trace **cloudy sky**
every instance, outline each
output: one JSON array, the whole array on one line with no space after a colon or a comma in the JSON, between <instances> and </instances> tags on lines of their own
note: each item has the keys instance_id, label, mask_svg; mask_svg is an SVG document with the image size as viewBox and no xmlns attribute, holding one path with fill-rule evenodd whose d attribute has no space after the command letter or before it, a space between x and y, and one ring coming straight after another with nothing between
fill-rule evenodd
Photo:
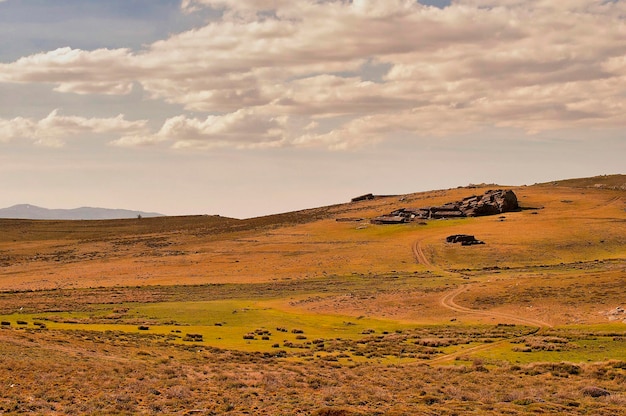
<instances>
[{"instance_id":1,"label":"cloudy sky","mask_svg":"<svg viewBox=\"0 0 626 416\"><path fill-rule=\"evenodd\" d=\"M626 0L235 0L0 0L0 208L24 202L51 208L91 206L148 210L171 214L216 214L245 217L341 202L362 193L393 194L452 187L483 182L516 185L601 174L626 173Z\"/></svg>"}]
</instances>

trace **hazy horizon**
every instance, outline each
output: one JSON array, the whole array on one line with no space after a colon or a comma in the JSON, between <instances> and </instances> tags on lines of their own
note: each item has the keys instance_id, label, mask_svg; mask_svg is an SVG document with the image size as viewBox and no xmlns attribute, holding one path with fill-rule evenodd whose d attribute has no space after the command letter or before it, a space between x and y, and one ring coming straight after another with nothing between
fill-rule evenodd
<instances>
[{"instance_id":1,"label":"hazy horizon","mask_svg":"<svg viewBox=\"0 0 626 416\"><path fill-rule=\"evenodd\" d=\"M137 210L132 207L91 206L85 205L69 207L58 206L56 207L47 207L26 203L18 203L10 206L0 207L0 212L7 209L24 206L29 206L51 211L74 211L84 209L90 209L110 211L125 211L132 212L150 217L154 214L166 216L207 215L211 215L203 212L191 212L180 214L166 214L148 209L147 211ZM360 195L355 194L347 197L340 201L335 201L320 205L303 206L285 210L278 209L277 211L271 212L266 212L259 215L247 216L240 216L230 215L226 212L221 214L210 214L213 215L220 215L226 217L241 219L253 218L253 217L279 214L302 210L320 208L349 202L353 198ZM578 178L554 178L550 180L529 184L514 184L484 183L486 182L462 184L448 188L436 188L419 190L395 194L373 193L377 196L385 197L394 196L399 196L414 193L452 189L460 187L477 185L512 186L510 187L532 185L540 183L548 183L554 181L572 179L580 179ZM613 174L604 174L596 176L610 176ZM0 218L13 218L11 217L4 217L0 214ZM122 217L126 219L132 217ZM54 218L58 220L63 218Z\"/></svg>"},{"instance_id":2,"label":"hazy horizon","mask_svg":"<svg viewBox=\"0 0 626 416\"><path fill-rule=\"evenodd\" d=\"M310 0L153 0L90 2L75 0L0 0L0 36L9 40L0 52L0 208L26 203L48 208L99 207L158 212L166 215L213 214L243 218L340 203L363 193L401 194L487 182L511 186L624 172L626 87L626 1L534 2L475 0L314 1Z\"/></svg>"}]
</instances>

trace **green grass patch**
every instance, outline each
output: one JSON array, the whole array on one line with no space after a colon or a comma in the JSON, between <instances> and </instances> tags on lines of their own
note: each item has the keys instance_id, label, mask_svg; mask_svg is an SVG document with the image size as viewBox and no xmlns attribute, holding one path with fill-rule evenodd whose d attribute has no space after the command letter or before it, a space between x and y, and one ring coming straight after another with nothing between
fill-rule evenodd
<instances>
[{"instance_id":1,"label":"green grass patch","mask_svg":"<svg viewBox=\"0 0 626 416\"><path fill-rule=\"evenodd\" d=\"M186 342L182 339L187 334L202 334L204 344L222 348L249 351L268 351L274 349L273 345L278 343L282 349L286 341L296 345L300 345L317 338L332 339L338 338L351 339L358 339L365 336L365 332L374 331L374 333L391 332L412 326L392 321L334 315L329 315L289 312L274 308L268 303L255 301L233 300L224 301L192 302L172 302L137 305L131 305L126 314L139 322L143 320L145 324L109 323L83 323L95 314L64 312L60 313L20 314L18 319L15 314L0 318L16 326L16 319L32 322L44 322L48 329L59 330L98 331L116 331L147 334L172 335L178 337L174 342ZM106 316L108 311L98 311L97 316ZM148 328L140 330L138 326L144 326ZM252 335L252 339L244 339L248 335Z\"/></svg>"},{"instance_id":2,"label":"green grass patch","mask_svg":"<svg viewBox=\"0 0 626 416\"><path fill-rule=\"evenodd\" d=\"M526 345L509 342L494 346L494 348L481 351L471 355L473 357L479 357L492 360L503 361L507 361L512 363L527 364L537 362L559 362L564 361L577 363L596 362L601 362L611 360L622 360L626 355L626 337L600 336L586 336L579 339L574 338L569 340L568 347L556 351L541 350L519 351Z\"/></svg>"}]
</instances>

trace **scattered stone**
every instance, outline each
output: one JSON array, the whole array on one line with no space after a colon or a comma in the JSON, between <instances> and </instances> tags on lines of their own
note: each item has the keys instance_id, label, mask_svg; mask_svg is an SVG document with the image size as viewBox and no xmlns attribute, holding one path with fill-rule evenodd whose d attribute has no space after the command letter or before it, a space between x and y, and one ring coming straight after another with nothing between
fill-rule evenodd
<instances>
[{"instance_id":1,"label":"scattered stone","mask_svg":"<svg viewBox=\"0 0 626 416\"><path fill-rule=\"evenodd\" d=\"M608 318L609 321L623 320L626 324L626 310L621 306L616 307L616 308L609 311L605 313Z\"/></svg>"},{"instance_id":2,"label":"scattered stone","mask_svg":"<svg viewBox=\"0 0 626 416\"><path fill-rule=\"evenodd\" d=\"M372 224L399 224L408 223L410 220L403 216L395 215L391 215L387 216L380 216L373 219L371 221Z\"/></svg>"}]
</instances>

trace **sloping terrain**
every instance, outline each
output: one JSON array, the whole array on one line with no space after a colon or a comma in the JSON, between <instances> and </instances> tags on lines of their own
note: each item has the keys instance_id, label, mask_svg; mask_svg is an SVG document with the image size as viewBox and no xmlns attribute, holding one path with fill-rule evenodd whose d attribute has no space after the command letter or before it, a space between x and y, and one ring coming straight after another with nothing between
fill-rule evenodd
<instances>
[{"instance_id":1,"label":"sloping terrain","mask_svg":"<svg viewBox=\"0 0 626 416\"><path fill-rule=\"evenodd\" d=\"M23 358L6 361L1 375L12 387L0 386L0 412L91 413L96 409L111 413L292 414L521 414L532 412L572 414L614 414L626 404L626 312L626 195L624 174L516 187L482 185L374 199L246 220L209 216L170 217L101 221L52 221L0 220L0 347L5 358L23 350ZM370 219L398 209L441 205L483 193L490 189L513 189L522 208L496 216L427 220L391 225L370 224ZM465 246L446 242L447 235L470 234L486 244ZM81 378L102 376L101 388L79 386ZM49 375L44 383L35 383L35 368L45 368ZM59 393L52 388L61 384L71 386Z\"/></svg>"}]
</instances>

